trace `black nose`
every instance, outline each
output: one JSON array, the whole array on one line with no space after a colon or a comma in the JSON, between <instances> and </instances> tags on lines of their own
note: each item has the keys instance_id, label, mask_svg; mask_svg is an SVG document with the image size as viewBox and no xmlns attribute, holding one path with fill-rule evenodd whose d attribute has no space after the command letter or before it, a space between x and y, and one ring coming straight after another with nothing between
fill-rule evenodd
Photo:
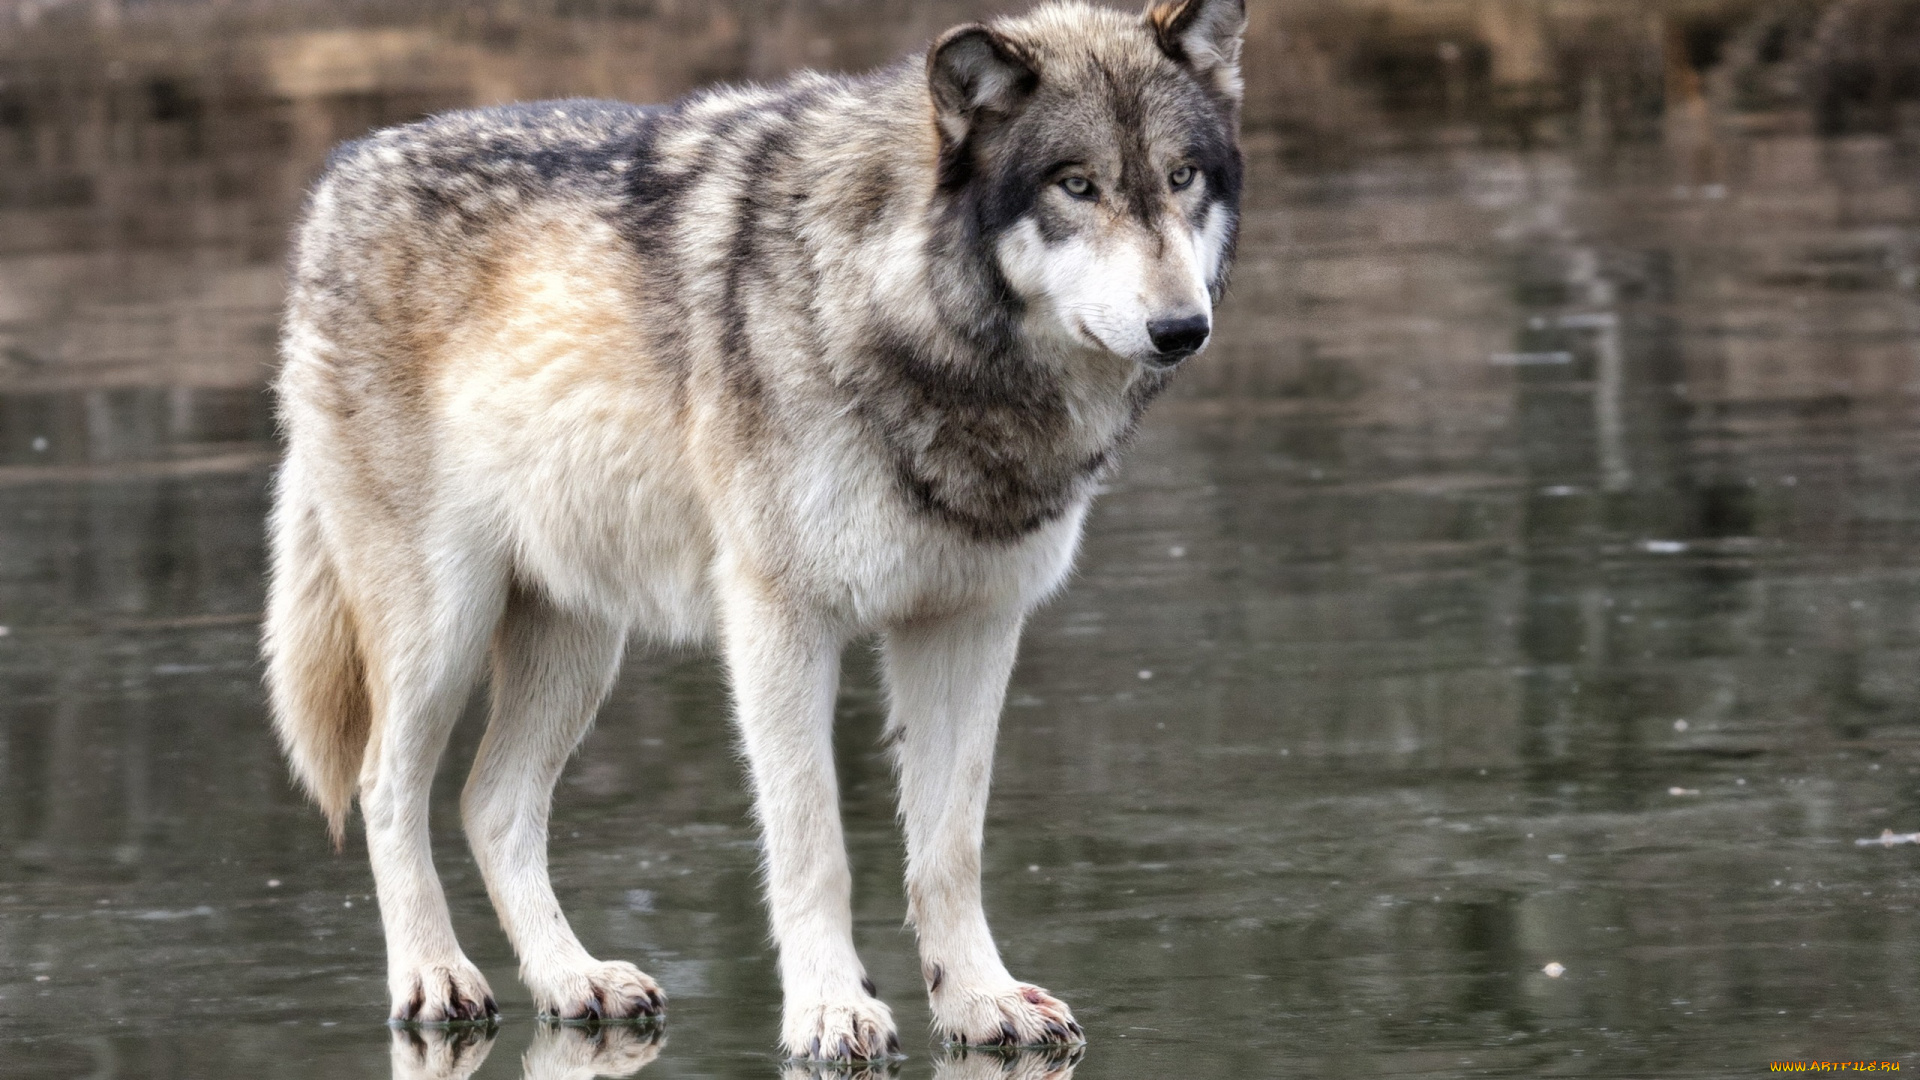
<instances>
[{"instance_id":1,"label":"black nose","mask_svg":"<svg viewBox=\"0 0 1920 1080\"><path fill-rule=\"evenodd\" d=\"M1151 320L1147 328L1149 337L1155 349L1168 361L1182 359L1198 350L1205 344L1210 332L1210 320L1205 314L1185 317Z\"/></svg>"}]
</instances>

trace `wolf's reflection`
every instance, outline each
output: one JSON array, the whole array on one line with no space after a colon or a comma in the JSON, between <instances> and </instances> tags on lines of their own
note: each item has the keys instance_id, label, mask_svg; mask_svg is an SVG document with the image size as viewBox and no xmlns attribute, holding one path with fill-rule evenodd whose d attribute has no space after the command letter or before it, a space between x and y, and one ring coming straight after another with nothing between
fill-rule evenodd
<instances>
[{"instance_id":1,"label":"wolf's reflection","mask_svg":"<svg viewBox=\"0 0 1920 1080\"><path fill-rule=\"evenodd\" d=\"M638 1072L658 1056L664 1041L658 1025L609 1024L563 1025L541 1023L522 1061L522 1080L591 1080L596 1077L625 1078ZM393 1030L391 1049L392 1080L467 1080L484 1062L493 1046L497 1029L489 1025L448 1029L401 1028Z\"/></svg>"},{"instance_id":2,"label":"wolf's reflection","mask_svg":"<svg viewBox=\"0 0 1920 1080\"><path fill-rule=\"evenodd\" d=\"M657 1058L665 1041L660 1026L623 1024L560 1025L541 1023L522 1061L522 1080L592 1080L597 1077L631 1077ZM391 1033L392 1080L467 1080L480 1068L493 1048L498 1028L491 1025L446 1029L399 1028ZM1008 1050L950 1048L934 1060L934 1080L1071 1080L1084 1052L1082 1047ZM897 1072L891 1062L851 1064L790 1063L782 1067L778 1080L893 1080Z\"/></svg>"},{"instance_id":3,"label":"wolf's reflection","mask_svg":"<svg viewBox=\"0 0 1920 1080\"><path fill-rule=\"evenodd\" d=\"M934 1080L1070 1080L1083 1055L1081 1047L1053 1047L1010 1051L951 1048L935 1059ZM784 1069L780 1080L893 1080L896 1071L890 1062L851 1064L790 1063Z\"/></svg>"}]
</instances>

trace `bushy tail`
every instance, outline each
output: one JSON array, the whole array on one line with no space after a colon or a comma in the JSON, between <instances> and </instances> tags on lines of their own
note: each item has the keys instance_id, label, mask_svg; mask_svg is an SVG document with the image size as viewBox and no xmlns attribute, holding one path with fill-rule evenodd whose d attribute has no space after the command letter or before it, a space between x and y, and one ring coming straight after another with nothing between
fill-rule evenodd
<instances>
[{"instance_id":1,"label":"bushy tail","mask_svg":"<svg viewBox=\"0 0 1920 1080\"><path fill-rule=\"evenodd\" d=\"M347 818L370 733L371 711L363 654L335 564L325 548L314 510L296 491L292 468L285 468L280 476L270 534L272 565L263 642L267 681L276 732L298 780L326 815L335 850L342 848Z\"/></svg>"}]
</instances>

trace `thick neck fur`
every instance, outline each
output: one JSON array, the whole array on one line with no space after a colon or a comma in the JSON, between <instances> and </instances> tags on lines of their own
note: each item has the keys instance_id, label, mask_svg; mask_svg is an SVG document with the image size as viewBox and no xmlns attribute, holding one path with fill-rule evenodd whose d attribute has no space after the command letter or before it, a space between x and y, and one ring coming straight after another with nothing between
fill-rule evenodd
<instances>
[{"instance_id":1,"label":"thick neck fur","mask_svg":"<svg viewBox=\"0 0 1920 1080\"><path fill-rule=\"evenodd\" d=\"M847 195L817 199L806 225L838 234L812 251L860 250L855 260L820 258L823 286L857 303L821 335L839 355L828 359L852 406L890 456L903 493L917 507L978 540L1011 541L1054 519L1085 499L1167 377L1125 359L1052 340L1033 331L1030 313L999 270L983 184L941 183L941 143L919 58L867 80L842 85L849 96L833 101L857 116L821 114L802 120L810 130L795 147L794 167L815 177L814 190ZM850 129L864 133L856 145L827 146ZM810 150L827 164L817 173Z\"/></svg>"}]
</instances>

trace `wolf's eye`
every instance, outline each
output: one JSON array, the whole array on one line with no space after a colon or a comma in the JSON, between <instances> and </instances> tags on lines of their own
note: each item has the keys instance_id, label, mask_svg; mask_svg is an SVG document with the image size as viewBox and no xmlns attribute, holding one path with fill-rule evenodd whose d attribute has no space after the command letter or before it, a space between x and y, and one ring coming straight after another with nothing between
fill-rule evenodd
<instances>
[{"instance_id":1,"label":"wolf's eye","mask_svg":"<svg viewBox=\"0 0 1920 1080\"><path fill-rule=\"evenodd\" d=\"M1169 173L1169 180L1171 187L1175 190L1180 190L1190 186L1197 174L1196 169L1191 166L1182 166Z\"/></svg>"},{"instance_id":2,"label":"wolf's eye","mask_svg":"<svg viewBox=\"0 0 1920 1080\"><path fill-rule=\"evenodd\" d=\"M1096 197L1096 191L1093 184L1085 178L1080 176L1069 176L1060 181L1060 185L1068 194L1077 199L1091 199Z\"/></svg>"}]
</instances>

